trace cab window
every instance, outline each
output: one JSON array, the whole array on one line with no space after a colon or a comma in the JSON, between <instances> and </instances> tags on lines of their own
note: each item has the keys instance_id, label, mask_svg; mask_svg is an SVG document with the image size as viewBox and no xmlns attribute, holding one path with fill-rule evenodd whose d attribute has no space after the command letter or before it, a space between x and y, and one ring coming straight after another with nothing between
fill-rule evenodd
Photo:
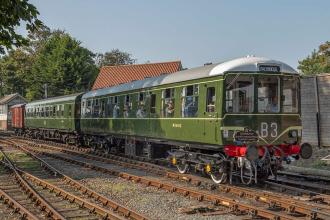
<instances>
[{"instance_id":1,"label":"cab window","mask_svg":"<svg viewBox=\"0 0 330 220\"><path fill-rule=\"evenodd\" d=\"M231 113L252 113L254 110L254 78L251 76L242 76L238 75L231 75L227 77L226 78L226 94L225 107L226 112Z\"/></svg>"},{"instance_id":2,"label":"cab window","mask_svg":"<svg viewBox=\"0 0 330 220\"><path fill-rule=\"evenodd\" d=\"M288 113L297 113L298 111L298 103L299 97L298 99L299 89L299 79L295 77L284 77L283 80L283 89L282 104L283 112Z\"/></svg>"},{"instance_id":3,"label":"cab window","mask_svg":"<svg viewBox=\"0 0 330 220\"><path fill-rule=\"evenodd\" d=\"M280 111L279 98L279 85L280 85L278 76L259 76L258 79L258 112L265 113L277 113Z\"/></svg>"}]
</instances>

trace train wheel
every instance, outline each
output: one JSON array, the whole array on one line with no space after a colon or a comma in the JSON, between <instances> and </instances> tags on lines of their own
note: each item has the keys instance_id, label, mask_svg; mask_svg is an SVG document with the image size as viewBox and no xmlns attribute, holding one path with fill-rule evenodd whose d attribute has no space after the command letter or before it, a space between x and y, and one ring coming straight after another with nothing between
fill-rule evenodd
<instances>
[{"instance_id":1,"label":"train wheel","mask_svg":"<svg viewBox=\"0 0 330 220\"><path fill-rule=\"evenodd\" d=\"M179 173L183 174L188 172L189 168L189 164L184 161L179 161L176 166L177 166L177 168L179 172Z\"/></svg>"},{"instance_id":2,"label":"train wheel","mask_svg":"<svg viewBox=\"0 0 330 220\"><path fill-rule=\"evenodd\" d=\"M241 181L243 184L248 185L252 183L254 175L255 168L253 162L252 162L249 160L245 159L241 167Z\"/></svg>"},{"instance_id":3,"label":"train wheel","mask_svg":"<svg viewBox=\"0 0 330 220\"><path fill-rule=\"evenodd\" d=\"M210 175L212 180L217 184L225 183L227 179L227 174L225 169L222 165L218 170L215 171L217 172L212 172Z\"/></svg>"},{"instance_id":4,"label":"train wheel","mask_svg":"<svg viewBox=\"0 0 330 220\"><path fill-rule=\"evenodd\" d=\"M222 162L226 159L224 155L220 154L221 160L220 159L220 164L215 171L214 171L210 173L211 179L217 184L225 183L227 179L227 175L226 170L227 170L224 162Z\"/></svg>"}]
</instances>

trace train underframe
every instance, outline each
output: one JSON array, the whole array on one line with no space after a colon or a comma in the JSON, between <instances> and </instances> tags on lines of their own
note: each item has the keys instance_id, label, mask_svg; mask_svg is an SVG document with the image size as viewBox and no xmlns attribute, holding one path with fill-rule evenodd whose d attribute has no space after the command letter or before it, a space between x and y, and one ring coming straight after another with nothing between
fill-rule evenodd
<instances>
[{"instance_id":1,"label":"train underframe","mask_svg":"<svg viewBox=\"0 0 330 220\"><path fill-rule=\"evenodd\" d=\"M63 143L70 144L79 145L80 143L80 136L77 132L73 131L69 131L53 129L30 128L20 129L22 128L20 128L15 128L14 131L17 136L27 137L37 139L49 140L58 141Z\"/></svg>"},{"instance_id":2,"label":"train underframe","mask_svg":"<svg viewBox=\"0 0 330 220\"><path fill-rule=\"evenodd\" d=\"M289 163L291 158L299 159L299 157L306 159L310 157L312 153L312 147L308 144L298 145L258 146L252 144L239 146L234 145L216 146L210 146L198 144L185 143L166 140L115 134L111 135L106 135L80 134L73 132L67 132L55 130L37 129L16 129L15 133L19 136L42 139L59 141L68 144L91 147L94 150L101 150L105 153L123 154L134 157L135 156L144 157L149 159L162 158L166 158L172 165L176 166L180 173L197 172L210 176L215 183L232 183L238 180L242 183L247 185L262 182L270 176L277 176L277 172L282 169L283 161Z\"/></svg>"}]
</instances>

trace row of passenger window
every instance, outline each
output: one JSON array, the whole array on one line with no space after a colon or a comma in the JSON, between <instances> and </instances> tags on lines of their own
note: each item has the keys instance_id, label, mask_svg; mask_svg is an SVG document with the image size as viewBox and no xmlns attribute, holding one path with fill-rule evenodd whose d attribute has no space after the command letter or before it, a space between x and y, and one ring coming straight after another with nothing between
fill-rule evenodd
<instances>
[{"instance_id":1,"label":"row of passenger window","mask_svg":"<svg viewBox=\"0 0 330 220\"><path fill-rule=\"evenodd\" d=\"M124 98L117 96L107 98L83 100L81 109L82 117L87 118L101 117L124 118L145 118L149 114L153 114L157 113L156 105L157 101L157 94L153 93L148 93L140 92L135 98L131 95L125 95ZM175 100L175 95L176 89L172 88L164 89L161 94L160 100L160 117L174 117L175 113L175 105L177 104L181 105L180 110L181 108L180 117L197 117L199 108L199 84L184 87L181 90L180 100ZM208 87L206 94L206 112L215 112L215 87Z\"/></svg>"},{"instance_id":2,"label":"row of passenger window","mask_svg":"<svg viewBox=\"0 0 330 220\"><path fill-rule=\"evenodd\" d=\"M64 108L65 105L61 104L61 105L44 106L40 106L30 107L25 110L25 113L26 117L63 117L65 113ZM68 115L71 116L72 114L72 110L71 104L67 105L66 104Z\"/></svg>"}]
</instances>

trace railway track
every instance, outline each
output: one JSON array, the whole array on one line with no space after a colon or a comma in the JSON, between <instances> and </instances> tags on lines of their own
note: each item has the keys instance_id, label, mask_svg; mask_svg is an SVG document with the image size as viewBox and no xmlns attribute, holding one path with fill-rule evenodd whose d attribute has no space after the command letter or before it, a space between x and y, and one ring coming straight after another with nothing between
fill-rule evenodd
<instances>
[{"instance_id":1,"label":"railway track","mask_svg":"<svg viewBox=\"0 0 330 220\"><path fill-rule=\"evenodd\" d=\"M53 209L62 215L53 219L139 219L143 220L147 218L119 204L114 202L107 198L85 187L78 182L63 174L32 153L26 151L26 153L37 161L37 163L42 165L37 168L29 169L29 173L28 171L16 168L3 151L6 166L13 169L22 176L23 180L28 181L36 187L40 192L41 190L43 194L47 199L47 203L50 198L51 202L48 203L56 203ZM63 209L63 203L67 203ZM54 194L51 198L50 194Z\"/></svg>"},{"instance_id":2,"label":"railway track","mask_svg":"<svg viewBox=\"0 0 330 220\"><path fill-rule=\"evenodd\" d=\"M146 163L139 163L133 160L117 157L117 159L113 157L107 158L91 154L87 150L67 149L46 145L16 140L17 146L25 145L26 150L32 151L43 155L90 168L102 172L117 176L140 183L148 186L152 186L172 192L176 192L184 195L193 197L201 201L210 201L216 204L225 206L238 211L248 213L252 215L273 219L295 219L299 217L315 219L330 219L330 210L328 206L323 204L310 203L289 197L273 193L259 192L255 189L232 186L224 186L217 189L230 195L230 194L255 200L266 205L268 208L259 208L240 203L230 198L189 189L190 188L178 187L174 185L152 180L146 178L125 173L94 165L89 162L85 162L84 159L100 161L107 163L114 163L119 165L137 169L144 169L149 172L154 172L160 175L164 175L171 178L183 180L199 185L203 182L195 177L188 175L184 175L169 171L163 167ZM72 159L68 156L60 156L46 150L46 149L60 152L71 155L80 156L82 160ZM318 202L326 202L319 196ZM310 202L315 198L309 198ZM37 148L42 146L43 150Z\"/></svg>"},{"instance_id":3,"label":"railway track","mask_svg":"<svg viewBox=\"0 0 330 220\"><path fill-rule=\"evenodd\" d=\"M320 194L330 194L330 179L322 177L305 175L301 175L296 173L282 171L278 171L278 178L276 179L271 178L264 182L265 186L282 191L294 192L297 195L303 195L318 196L318 198ZM162 159L149 159L144 157L134 156L128 156L121 154L117 155L111 154L105 154L100 151L94 151L88 148L81 148L70 145L49 141L29 139L27 138L26 140L34 142L41 144L47 144L58 147L77 151L81 153L83 152L87 154L94 155L109 159L112 159L124 162L129 163L146 167L145 169L159 170L160 172L169 171L176 172L172 169L169 169L170 165L169 161ZM330 204L330 196L324 196L324 200ZM191 176L192 181L194 181L196 177Z\"/></svg>"},{"instance_id":4,"label":"railway track","mask_svg":"<svg viewBox=\"0 0 330 220\"><path fill-rule=\"evenodd\" d=\"M46 141L40 141L39 144L49 144L47 146L60 151L100 161L107 161L108 163L112 163L131 168L141 169L161 175L166 175L173 178L183 179L198 185L202 182L211 188L218 186L207 179L192 175L179 174L172 169L167 168L169 165L167 161L161 160L152 161L159 163L156 164L150 163L148 159L140 157L134 157L134 159L127 157L110 154L104 154L101 152L96 152L89 149L80 148L68 145ZM267 187L276 189L282 191L287 191L294 192L295 195L311 197L317 198L318 202L321 198L324 203L330 204L330 196L325 194L328 188L322 184L318 184L306 182L305 179L317 180L325 182L325 178L317 179L317 177L309 177L292 173L281 171L277 180L273 179L264 182ZM286 176L300 177L300 179L293 180L284 178ZM228 191L228 185L222 185L225 191ZM30 140L30 144L34 144L38 147L38 144Z\"/></svg>"}]
</instances>

